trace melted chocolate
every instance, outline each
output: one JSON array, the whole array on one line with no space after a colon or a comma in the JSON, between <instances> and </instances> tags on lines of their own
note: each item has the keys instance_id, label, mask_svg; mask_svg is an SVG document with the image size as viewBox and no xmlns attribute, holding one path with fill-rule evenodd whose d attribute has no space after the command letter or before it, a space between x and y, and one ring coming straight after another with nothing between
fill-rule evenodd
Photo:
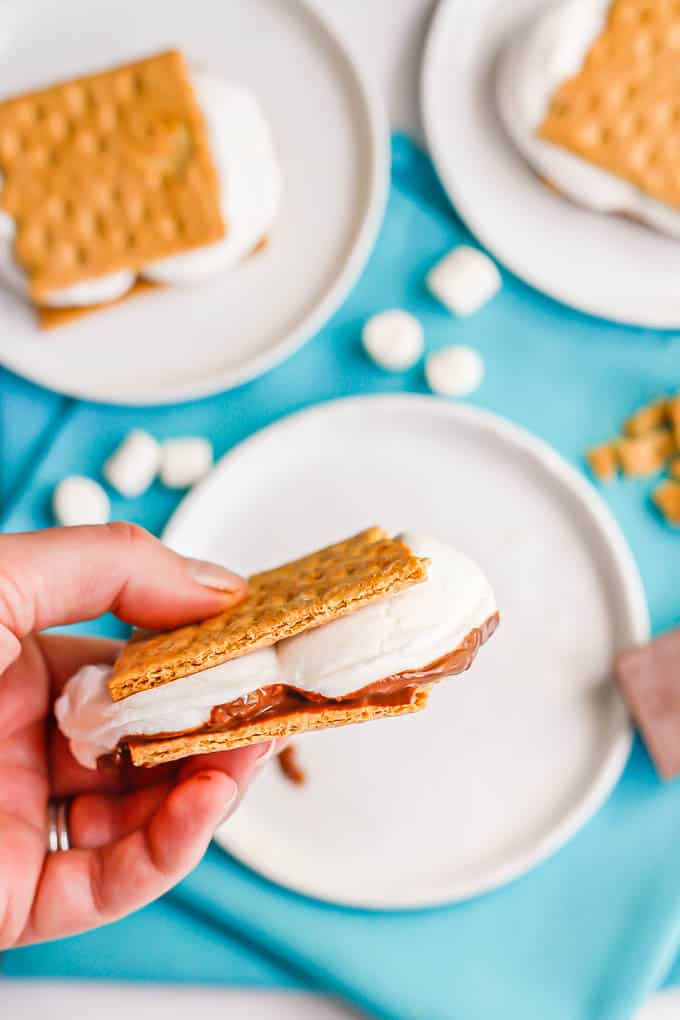
<instances>
[{"instance_id":1,"label":"melted chocolate","mask_svg":"<svg viewBox=\"0 0 680 1020\"><path fill-rule=\"evenodd\" d=\"M341 697L331 698L284 684L278 684L256 689L244 696L213 708L209 721L195 730L181 732L225 732L266 716L281 717L302 711L310 713L321 712L332 706L344 706L348 708L390 706L413 703L419 687L465 671L470 667L480 647L494 632L500 620L497 611L479 627L471 630L460 645L451 652L419 669L396 673ZM98 768L116 768L130 760L128 746L133 743L137 745L179 735L172 733L159 733L149 736L135 736L121 740L115 751L98 759Z\"/></svg>"}]
</instances>

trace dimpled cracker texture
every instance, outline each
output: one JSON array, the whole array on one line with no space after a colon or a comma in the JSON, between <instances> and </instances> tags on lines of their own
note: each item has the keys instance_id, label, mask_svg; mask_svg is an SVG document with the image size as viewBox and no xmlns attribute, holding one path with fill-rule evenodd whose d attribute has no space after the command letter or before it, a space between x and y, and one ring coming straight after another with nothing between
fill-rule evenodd
<instances>
[{"instance_id":1,"label":"dimpled cracker texture","mask_svg":"<svg viewBox=\"0 0 680 1020\"><path fill-rule=\"evenodd\" d=\"M540 137L563 147L601 168L626 179L650 196L669 205L680 208L680 3L676 0L613 0L604 29L591 47L579 72L561 83L551 98L546 115L538 130Z\"/></svg>"},{"instance_id":2,"label":"dimpled cracker texture","mask_svg":"<svg viewBox=\"0 0 680 1020\"><path fill-rule=\"evenodd\" d=\"M244 603L204 622L129 642L118 659L108 685L114 701L195 673L335 619L369 603L393 594L426 578L426 562L413 555L406 544L390 537L379 527L373 527L349 539L277 568L254 575L249 580L249 596Z\"/></svg>"},{"instance_id":3,"label":"dimpled cracker texture","mask_svg":"<svg viewBox=\"0 0 680 1020\"><path fill-rule=\"evenodd\" d=\"M124 269L137 270L150 261L220 240L226 233L220 210L219 183L208 144L203 116L195 98L184 59L178 51L169 51L140 61L0 102L0 172L5 180L0 195L0 207L15 220L15 256L28 278L31 296L37 305L48 293Z\"/></svg>"},{"instance_id":4,"label":"dimpled cracker texture","mask_svg":"<svg viewBox=\"0 0 680 1020\"><path fill-rule=\"evenodd\" d=\"M309 712L302 711L280 716L273 715L253 723L245 723L226 730L201 731L172 737L136 740L132 738L126 742L132 764L136 766L153 766L197 754L229 749L273 739L292 736L303 732L372 721L379 718L413 713L426 708L430 684L404 692L404 701L398 704L351 707L340 705L330 705L320 710Z\"/></svg>"}]
</instances>

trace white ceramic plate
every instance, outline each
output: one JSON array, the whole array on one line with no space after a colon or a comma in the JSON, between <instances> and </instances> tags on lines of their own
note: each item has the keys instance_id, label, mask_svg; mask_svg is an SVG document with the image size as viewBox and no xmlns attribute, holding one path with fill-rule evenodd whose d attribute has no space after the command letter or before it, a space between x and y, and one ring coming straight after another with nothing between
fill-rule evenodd
<instances>
[{"instance_id":1,"label":"white ceramic plate","mask_svg":"<svg viewBox=\"0 0 680 1020\"><path fill-rule=\"evenodd\" d=\"M634 1020L676 1020L680 1015L680 988L674 987L665 989L651 997L640 1010L635 1013Z\"/></svg>"},{"instance_id":2,"label":"white ceramic plate","mask_svg":"<svg viewBox=\"0 0 680 1020\"><path fill-rule=\"evenodd\" d=\"M41 335L28 308L12 295L0 291L0 363L45 386L78 397L123 404L151 404L184 400L223 390L258 375L292 352L322 326L345 296L369 254L383 211L388 175L389 146L384 113L346 50L329 26L301 0L96 0L34 0L29 5L13 0L4 5L0 41L0 95L6 95L79 72L96 69L171 45L180 46L190 58L254 90L271 121L285 177L282 207L267 248L238 269L195 288L147 295Z\"/></svg>"},{"instance_id":3,"label":"white ceramic plate","mask_svg":"<svg viewBox=\"0 0 680 1020\"><path fill-rule=\"evenodd\" d=\"M494 585L501 613L501 626L470 672L435 689L426 712L410 717L305 735L297 744L310 781L301 789L282 779L275 763L253 788L235 817L218 835L218 841L239 859L279 883L329 901L371 908L411 908L469 897L514 878L564 843L597 808L620 776L632 736L626 714L608 675L614 652L648 636L647 610L637 570L616 524L590 484L541 441L489 413L430 397L386 396L342 400L310 409L266 429L234 449L183 503L166 529L166 540L186 554L220 560L246 573L286 560L378 522L392 530L422 530L450 541L478 561Z\"/></svg>"},{"instance_id":4,"label":"white ceramic plate","mask_svg":"<svg viewBox=\"0 0 680 1020\"><path fill-rule=\"evenodd\" d=\"M680 328L680 243L624 218L587 211L543 186L506 136L495 109L493 83L494 65L502 44L514 26L555 0L474 0L441 0L431 26L422 68L421 101L426 134L436 168L454 206L482 243L518 276L545 293L582 311L620 322L660 328Z\"/></svg>"}]
</instances>

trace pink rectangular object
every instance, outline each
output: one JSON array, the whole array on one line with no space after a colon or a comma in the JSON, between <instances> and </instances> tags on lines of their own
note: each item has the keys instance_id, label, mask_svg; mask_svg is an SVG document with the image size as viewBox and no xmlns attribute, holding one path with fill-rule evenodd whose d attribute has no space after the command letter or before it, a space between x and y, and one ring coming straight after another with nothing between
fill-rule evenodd
<instances>
[{"instance_id":1,"label":"pink rectangular object","mask_svg":"<svg viewBox=\"0 0 680 1020\"><path fill-rule=\"evenodd\" d=\"M619 687L660 776L669 780L680 773L680 628L664 634L648 644L630 649L618 656L615 662L615 675Z\"/></svg>"}]
</instances>

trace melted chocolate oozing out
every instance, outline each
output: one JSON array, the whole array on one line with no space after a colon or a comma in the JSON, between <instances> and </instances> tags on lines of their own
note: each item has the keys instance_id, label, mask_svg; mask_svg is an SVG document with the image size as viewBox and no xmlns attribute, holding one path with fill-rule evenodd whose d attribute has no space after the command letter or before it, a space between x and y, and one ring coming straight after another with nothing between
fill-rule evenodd
<instances>
[{"instance_id":1,"label":"melted chocolate oozing out","mask_svg":"<svg viewBox=\"0 0 680 1020\"><path fill-rule=\"evenodd\" d=\"M278 718L293 713L323 711L330 706L359 707L401 705L414 699L418 687L466 671L471 665L479 649L494 632L499 622L497 611L479 627L472 629L457 648L420 669L403 671L386 677L342 697L330 698L283 684L272 685L256 689L244 696L213 708L209 721L195 730L181 732L225 732L268 715L274 715ZM173 733L161 733L153 735L122 738L114 752L98 758L98 768L103 770L116 769L130 763L129 744L136 745L178 735Z\"/></svg>"}]
</instances>

